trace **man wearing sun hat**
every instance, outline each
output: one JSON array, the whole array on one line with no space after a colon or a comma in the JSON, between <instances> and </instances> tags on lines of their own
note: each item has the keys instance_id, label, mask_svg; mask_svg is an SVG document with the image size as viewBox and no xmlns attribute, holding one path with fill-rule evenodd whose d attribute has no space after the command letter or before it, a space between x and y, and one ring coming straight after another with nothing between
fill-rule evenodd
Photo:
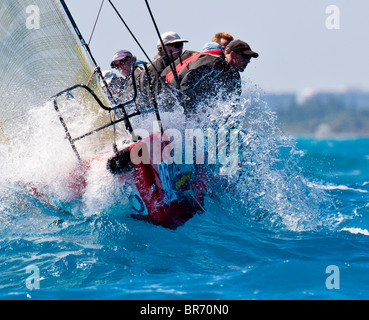
<instances>
[{"instance_id":1,"label":"man wearing sun hat","mask_svg":"<svg viewBox=\"0 0 369 320\"><path fill-rule=\"evenodd\" d=\"M178 59L182 55L184 43L189 41L181 38L178 33L171 31L161 34L161 36L157 42L157 46L158 52L153 61L153 65L154 65L159 74L171 63Z\"/></svg>"},{"instance_id":2,"label":"man wearing sun hat","mask_svg":"<svg viewBox=\"0 0 369 320\"><path fill-rule=\"evenodd\" d=\"M154 91L154 98L158 100L162 96L165 100L164 104L170 109L175 102L176 98L172 88L165 83L165 75L162 74L166 68L173 68L177 62L178 63L197 53L198 52L187 50L183 52L183 44L189 41L182 38L178 33L171 31L162 34L157 41L157 46L158 52L151 63L148 67L150 78ZM142 71L136 78L141 98L145 105L150 105L151 95L150 87L148 84L146 71Z\"/></svg>"},{"instance_id":3,"label":"man wearing sun hat","mask_svg":"<svg viewBox=\"0 0 369 320\"><path fill-rule=\"evenodd\" d=\"M164 90L165 82L161 75L162 71L182 55L183 47L183 43L188 42L188 40L182 38L175 32L172 31L163 33L157 43L158 52L151 64L147 65L152 86L154 89L155 98L157 99L159 94ZM149 106L151 102L151 93L148 81L148 75L145 70L137 70L134 75L139 93L138 99L141 105ZM115 63L114 61L119 60L123 57L131 55L130 52L124 52L116 53L117 56L111 64ZM133 89L132 79L129 79L127 89Z\"/></svg>"}]
</instances>

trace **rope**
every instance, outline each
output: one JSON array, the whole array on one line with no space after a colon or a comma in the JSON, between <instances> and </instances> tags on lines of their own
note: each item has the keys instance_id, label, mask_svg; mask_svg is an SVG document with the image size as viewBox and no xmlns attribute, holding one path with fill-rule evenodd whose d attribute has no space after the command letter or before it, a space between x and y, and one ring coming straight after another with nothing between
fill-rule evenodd
<instances>
[{"instance_id":1,"label":"rope","mask_svg":"<svg viewBox=\"0 0 369 320\"><path fill-rule=\"evenodd\" d=\"M172 57L169 56L164 43L161 37L161 34L158 27L153 14L149 5L148 0L145 0L146 5L150 15L156 31L159 37L160 42L164 51L170 62L169 66L170 64L171 72L172 70L177 86L178 91L180 88L180 83L177 72L176 71L175 64L173 59L173 55Z\"/></svg>"},{"instance_id":2,"label":"rope","mask_svg":"<svg viewBox=\"0 0 369 320\"><path fill-rule=\"evenodd\" d=\"M111 0L108 0L114 10L120 19L121 21L125 26L128 31L139 47L143 53L154 69L157 73L157 74L161 75L160 74L155 66L156 65L153 65L151 60L144 49L131 30L117 9L114 5Z\"/></svg>"},{"instance_id":3,"label":"rope","mask_svg":"<svg viewBox=\"0 0 369 320\"><path fill-rule=\"evenodd\" d=\"M95 74L95 73L101 68L97 66L93 71L86 85L88 87L90 84ZM79 104L81 105L85 97L86 90L85 89L82 95L81 100Z\"/></svg>"}]
</instances>

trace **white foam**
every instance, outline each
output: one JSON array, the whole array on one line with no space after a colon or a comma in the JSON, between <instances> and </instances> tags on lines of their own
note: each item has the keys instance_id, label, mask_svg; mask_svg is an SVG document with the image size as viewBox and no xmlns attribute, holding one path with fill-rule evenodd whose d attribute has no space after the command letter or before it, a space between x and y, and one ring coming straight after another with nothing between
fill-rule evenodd
<instances>
[{"instance_id":1,"label":"white foam","mask_svg":"<svg viewBox=\"0 0 369 320\"><path fill-rule=\"evenodd\" d=\"M311 187L320 188L318 189L327 190L338 190L349 191L353 191L363 193L368 193L368 191L366 190L361 189L353 188L343 185L336 185L330 184L324 185L308 182L308 185Z\"/></svg>"},{"instance_id":2,"label":"white foam","mask_svg":"<svg viewBox=\"0 0 369 320\"><path fill-rule=\"evenodd\" d=\"M369 236L369 231L365 229L357 228L353 228L354 227L350 228L344 228L338 231L345 231L349 232L353 234L360 234L364 235Z\"/></svg>"}]
</instances>

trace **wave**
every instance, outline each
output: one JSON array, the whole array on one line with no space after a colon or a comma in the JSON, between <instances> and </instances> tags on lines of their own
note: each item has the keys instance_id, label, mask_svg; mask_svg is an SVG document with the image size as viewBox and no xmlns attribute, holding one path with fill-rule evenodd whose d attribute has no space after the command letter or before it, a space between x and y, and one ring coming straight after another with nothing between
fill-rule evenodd
<instances>
[{"instance_id":1,"label":"wave","mask_svg":"<svg viewBox=\"0 0 369 320\"><path fill-rule=\"evenodd\" d=\"M324 190L335 190L348 191L352 191L362 193L368 193L368 191L366 190L355 188L350 187L343 185L335 185L330 183L326 184L321 184L309 183L310 186L316 188L318 188Z\"/></svg>"},{"instance_id":2,"label":"wave","mask_svg":"<svg viewBox=\"0 0 369 320\"><path fill-rule=\"evenodd\" d=\"M339 231L345 231L349 232L353 234L361 234L367 236L369 236L369 231L366 229L356 228L353 227L349 228L343 228Z\"/></svg>"}]
</instances>

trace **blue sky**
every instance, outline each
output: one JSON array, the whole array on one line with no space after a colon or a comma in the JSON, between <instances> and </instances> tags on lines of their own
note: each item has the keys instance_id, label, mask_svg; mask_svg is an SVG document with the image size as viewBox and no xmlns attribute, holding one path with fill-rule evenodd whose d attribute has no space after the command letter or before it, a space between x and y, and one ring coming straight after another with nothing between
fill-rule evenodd
<instances>
[{"instance_id":1,"label":"blue sky","mask_svg":"<svg viewBox=\"0 0 369 320\"><path fill-rule=\"evenodd\" d=\"M363 0L267 0L250 1L244 0L189 0L183 1L149 0L150 5L161 32L174 31L190 41L184 49L201 50L203 44L211 40L213 34L220 31L226 31L249 43L253 50L260 54L259 59L254 59L243 74L244 79L251 82L267 92L300 92L307 88L315 90L329 90L360 89L369 90L369 63L368 59L369 45L369 20L367 16L369 9L369 0ZM91 48L97 61L103 69L109 68L110 61L115 52L120 49L130 49L139 59L146 60L139 48L111 8L109 2L105 0L101 16L91 43ZM151 58L156 54L157 36L145 4L145 0L112 0ZM87 42L102 0L65 0L69 7ZM327 29L326 22L330 15L326 13L326 9L331 4L339 8L339 29Z\"/></svg>"}]
</instances>

